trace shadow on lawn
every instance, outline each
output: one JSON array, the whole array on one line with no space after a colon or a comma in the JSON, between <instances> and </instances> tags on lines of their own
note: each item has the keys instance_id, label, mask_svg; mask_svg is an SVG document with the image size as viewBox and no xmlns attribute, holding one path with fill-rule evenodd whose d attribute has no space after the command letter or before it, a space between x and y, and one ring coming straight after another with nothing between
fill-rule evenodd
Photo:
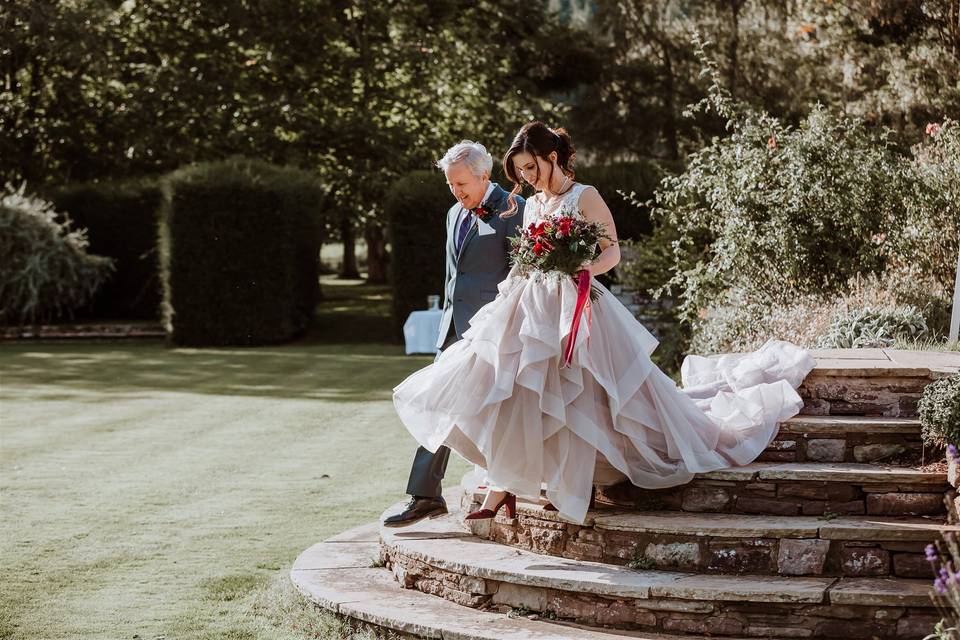
<instances>
[{"instance_id":1,"label":"shadow on lawn","mask_svg":"<svg viewBox=\"0 0 960 640\"><path fill-rule=\"evenodd\" d=\"M5 392L12 395L25 385L36 400L53 399L91 392L90 402L103 402L110 393L126 395L138 392L175 392L308 399L333 401L389 400L391 389L413 371L428 364L433 358L404 356L402 347L393 345L305 345L236 349L170 349L159 343L124 346L102 344L68 345L43 344L33 345L11 345L0 349L0 367Z\"/></svg>"},{"instance_id":2,"label":"shadow on lawn","mask_svg":"<svg viewBox=\"0 0 960 640\"><path fill-rule=\"evenodd\" d=\"M390 289L386 286L323 278L324 299L318 306L314 326L296 342L276 346L197 349L173 349L161 342L57 344L44 343L7 345L0 348L0 369L4 391L14 394L26 385L35 399L74 399L87 393L91 402L102 402L109 393L123 394L127 398L135 392L175 392L310 399L339 401L390 400L392 388L408 375L432 361L432 356L405 356L401 344L391 344L393 327L390 315Z\"/></svg>"}]
</instances>

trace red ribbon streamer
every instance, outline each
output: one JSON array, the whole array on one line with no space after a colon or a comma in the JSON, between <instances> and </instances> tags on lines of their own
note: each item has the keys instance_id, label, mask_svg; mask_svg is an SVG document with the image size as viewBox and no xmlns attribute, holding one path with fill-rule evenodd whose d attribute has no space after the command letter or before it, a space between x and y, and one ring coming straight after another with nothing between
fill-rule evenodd
<instances>
[{"instance_id":1,"label":"red ribbon streamer","mask_svg":"<svg viewBox=\"0 0 960 640\"><path fill-rule=\"evenodd\" d=\"M576 274L577 294L577 299L568 339L561 368L568 368L572 361L573 354L582 314L589 301L591 280L589 271L585 270L581 270Z\"/></svg>"}]
</instances>

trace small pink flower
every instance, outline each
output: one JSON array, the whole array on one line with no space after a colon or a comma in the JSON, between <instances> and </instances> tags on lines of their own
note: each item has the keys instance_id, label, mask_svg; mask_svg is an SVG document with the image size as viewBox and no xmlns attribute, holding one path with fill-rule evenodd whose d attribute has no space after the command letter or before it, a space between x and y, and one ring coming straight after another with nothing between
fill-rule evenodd
<instances>
[{"instance_id":1,"label":"small pink flower","mask_svg":"<svg viewBox=\"0 0 960 640\"><path fill-rule=\"evenodd\" d=\"M767 144L768 149L776 149L777 147L777 140L775 135L773 135L768 139Z\"/></svg>"},{"instance_id":2,"label":"small pink flower","mask_svg":"<svg viewBox=\"0 0 960 640\"><path fill-rule=\"evenodd\" d=\"M926 135L937 135L941 130L941 125L938 123L927 123L925 130Z\"/></svg>"}]
</instances>

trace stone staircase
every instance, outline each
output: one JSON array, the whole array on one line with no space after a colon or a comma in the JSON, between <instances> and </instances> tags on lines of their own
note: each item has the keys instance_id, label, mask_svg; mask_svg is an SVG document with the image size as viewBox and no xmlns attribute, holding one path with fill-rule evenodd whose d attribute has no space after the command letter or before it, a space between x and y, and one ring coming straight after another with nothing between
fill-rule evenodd
<instances>
[{"instance_id":1,"label":"stone staircase","mask_svg":"<svg viewBox=\"0 0 960 640\"><path fill-rule=\"evenodd\" d=\"M930 600L930 569L922 551L946 525L947 474L941 451L923 450L915 408L923 388L931 379L960 370L960 354L917 354L882 350L818 351L818 365L800 388L806 404L802 414L783 424L771 446L751 465L701 475L681 487L654 492L623 484L598 491L597 505L583 525L566 522L534 500L520 501L517 517L472 523L469 529L457 513L398 529L366 530L367 565L350 567L375 575L378 592L345 594L353 609L335 597L350 582L321 568L356 563L357 542L326 542L311 548L299 558L291 575L301 592L320 605L353 618L420 637L467 638L606 638L717 637L736 638L924 638L940 618ZM481 495L472 488L458 491L462 510L475 508ZM380 615L357 606L366 599L378 603ZM369 558L376 551L383 568L371 568ZM436 624L426 629L422 623L436 614Z\"/></svg>"}]
</instances>

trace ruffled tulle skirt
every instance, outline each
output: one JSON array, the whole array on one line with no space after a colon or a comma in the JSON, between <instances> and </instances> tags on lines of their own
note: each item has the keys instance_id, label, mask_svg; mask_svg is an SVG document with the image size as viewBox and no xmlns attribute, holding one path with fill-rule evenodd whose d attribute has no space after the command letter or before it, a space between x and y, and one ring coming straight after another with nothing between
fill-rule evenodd
<instances>
[{"instance_id":1,"label":"ruffled tulle skirt","mask_svg":"<svg viewBox=\"0 0 960 640\"><path fill-rule=\"evenodd\" d=\"M412 374L394 389L394 404L403 423L419 443L432 451L445 444L467 460L486 469L489 482L519 495L538 496L544 484L549 499L565 517L581 523L586 515L598 459L603 467L612 467L639 487L658 489L686 483L696 474L749 463L776 437L778 423L798 413L803 403L795 390L815 364L811 354L787 342L770 341L755 353L712 357L689 356L682 366L682 390L649 359L658 342L613 295L594 282L603 292L579 327L571 367L560 368L576 299L576 290L569 278L527 278L513 274L500 284L498 296L471 319L471 326L462 339L444 351L434 363Z\"/></svg>"}]
</instances>

